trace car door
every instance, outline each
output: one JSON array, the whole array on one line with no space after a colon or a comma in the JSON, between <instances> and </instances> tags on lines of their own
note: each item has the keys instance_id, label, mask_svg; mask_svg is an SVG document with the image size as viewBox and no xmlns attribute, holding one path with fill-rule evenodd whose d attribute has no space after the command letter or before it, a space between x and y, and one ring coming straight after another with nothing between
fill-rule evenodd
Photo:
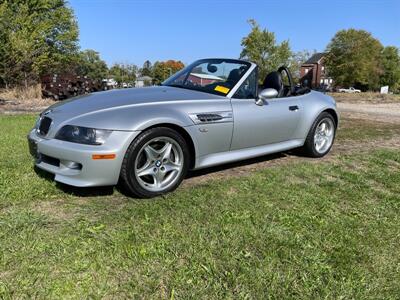
<instances>
[{"instance_id":1,"label":"car door","mask_svg":"<svg viewBox=\"0 0 400 300\"><path fill-rule=\"evenodd\" d=\"M293 139L293 135L300 120L300 116L302 112L302 107L301 102L298 97L293 97L277 98L266 101L261 105L256 105L256 96L257 76L255 70L246 80L231 99L234 121L234 127L231 145L231 150L253 147L287 141Z\"/></svg>"}]
</instances>

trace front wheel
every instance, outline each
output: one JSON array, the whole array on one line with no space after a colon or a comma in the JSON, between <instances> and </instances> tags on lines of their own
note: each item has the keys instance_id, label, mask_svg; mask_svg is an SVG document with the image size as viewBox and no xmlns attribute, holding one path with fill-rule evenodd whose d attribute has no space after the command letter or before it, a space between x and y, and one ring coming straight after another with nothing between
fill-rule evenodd
<instances>
[{"instance_id":1,"label":"front wheel","mask_svg":"<svg viewBox=\"0 0 400 300\"><path fill-rule=\"evenodd\" d=\"M326 155L330 150L333 144L336 132L336 123L333 117L330 113L322 112L314 122L309 132L302 150L306 153L305 154L311 157L322 157Z\"/></svg>"},{"instance_id":2,"label":"front wheel","mask_svg":"<svg viewBox=\"0 0 400 300\"><path fill-rule=\"evenodd\" d=\"M144 132L130 145L124 158L121 170L121 180L123 185L128 192L133 195L142 198L149 198L170 192L177 188L183 179L187 172L189 160L188 148L184 139L175 131L169 128L161 127L159 128L153 128Z\"/></svg>"}]
</instances>

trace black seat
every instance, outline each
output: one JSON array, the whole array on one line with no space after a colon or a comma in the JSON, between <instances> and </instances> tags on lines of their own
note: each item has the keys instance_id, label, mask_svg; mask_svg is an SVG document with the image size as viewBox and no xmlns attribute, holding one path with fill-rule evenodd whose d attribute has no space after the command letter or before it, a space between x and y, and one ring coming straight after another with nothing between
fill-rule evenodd
<instances>
[{"instance_id":1,"label":"black seat","mask_svg":"<svg viewBox=\"0 0 400 300\"><path fill-rule=\"evenodd\" d=\"M275 71L270 73L266 76L266 77L262 85L263 89L272 88L278 91L278 96L276 97L283 97L284 93L284 86L282 81L282 77L280 72Z\"/></svg>"},{"instance_id":2,"label":"black seat","mask_svg":"<svg viewBox=\"0 0 400 300\"><path fill-rule=\"evenodd\" d=\"M229 87L231 88L238 82L241 76L241 70L239 69L233 69L229 74L226 83L231 86Z\"/></svg>"}]
</instances>

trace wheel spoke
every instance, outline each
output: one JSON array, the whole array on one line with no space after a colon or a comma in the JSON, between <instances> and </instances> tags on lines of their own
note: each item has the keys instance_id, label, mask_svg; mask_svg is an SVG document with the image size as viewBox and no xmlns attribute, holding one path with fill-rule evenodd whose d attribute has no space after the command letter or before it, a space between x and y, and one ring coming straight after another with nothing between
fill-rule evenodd
<instances>
[{"instance_id":1,"label":"wheel spoke","mask_svg":"<svg viewBox=\"0 0 400 300\"><path fill-rule=\"evenodd\" d=\"M140 177L148 175L154 176L154 167L147 163L141 168L142 169L137 170L137 175Z\"/></svg>"},{"instance_id":2,"label":"wheel spoke","mask_svg":"<svg viewBox=\"0 0 400 300\"><path fill-rule=\"evenodd\" d=\"M180 169L180 165L172 163L167 163L169 164L164 164L165 172L175 171L179 171Z\"/></svg>"},{"instance_id":3,"label":"wheel spoke","mask_svg":"<svg viewBox=\"0 0 400 300\"><path fill-rule=\"evenodd\" d=\"M145 152L148 160L153 161L157 159L159 155L159 152L149 145L147 145L144 149Z\"/></svg>"},{"instance_id":4,"label":"wheel spoke","mask_svg":"<svg viewBox=\"0 0 400 300\"><path fill-rule=\"evenodd\" d=\"M161 159L164 160L170 161L171 160L170 158L172 150L172 144L170 143L166 143L164 147L160 150L161 155Z\"/></svg>"},{"instance_id":5,"label":"wheel spoke","mask_svg":"<svg viewBox=\"0 0 400 300\"><path fill-rule=\"evenodd\" d=\"M163 172L159 170L155 173L154 180L154 184L156 187L160 187L162 186L165 175L165 172Z\"/></svg>"}]
</instances>

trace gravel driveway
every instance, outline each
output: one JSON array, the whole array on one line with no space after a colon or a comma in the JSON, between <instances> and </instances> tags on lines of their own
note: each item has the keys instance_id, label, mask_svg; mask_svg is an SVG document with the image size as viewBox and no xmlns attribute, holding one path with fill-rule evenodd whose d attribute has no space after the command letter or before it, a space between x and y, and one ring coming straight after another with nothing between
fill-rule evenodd
<instances>
[{"instance_id":1,"label":"gravel driveway","mask_svg":"<svg viewBox=\"0 0 400 300\"><path fill-rule=\"evenodd\" d=\"M337 103L340 113L347 117L352 118L374 120L383 122L396 123L400 123L400 103L388 103L378 104L356 103L341 103Z\"/></svg>"}]
</instances>

